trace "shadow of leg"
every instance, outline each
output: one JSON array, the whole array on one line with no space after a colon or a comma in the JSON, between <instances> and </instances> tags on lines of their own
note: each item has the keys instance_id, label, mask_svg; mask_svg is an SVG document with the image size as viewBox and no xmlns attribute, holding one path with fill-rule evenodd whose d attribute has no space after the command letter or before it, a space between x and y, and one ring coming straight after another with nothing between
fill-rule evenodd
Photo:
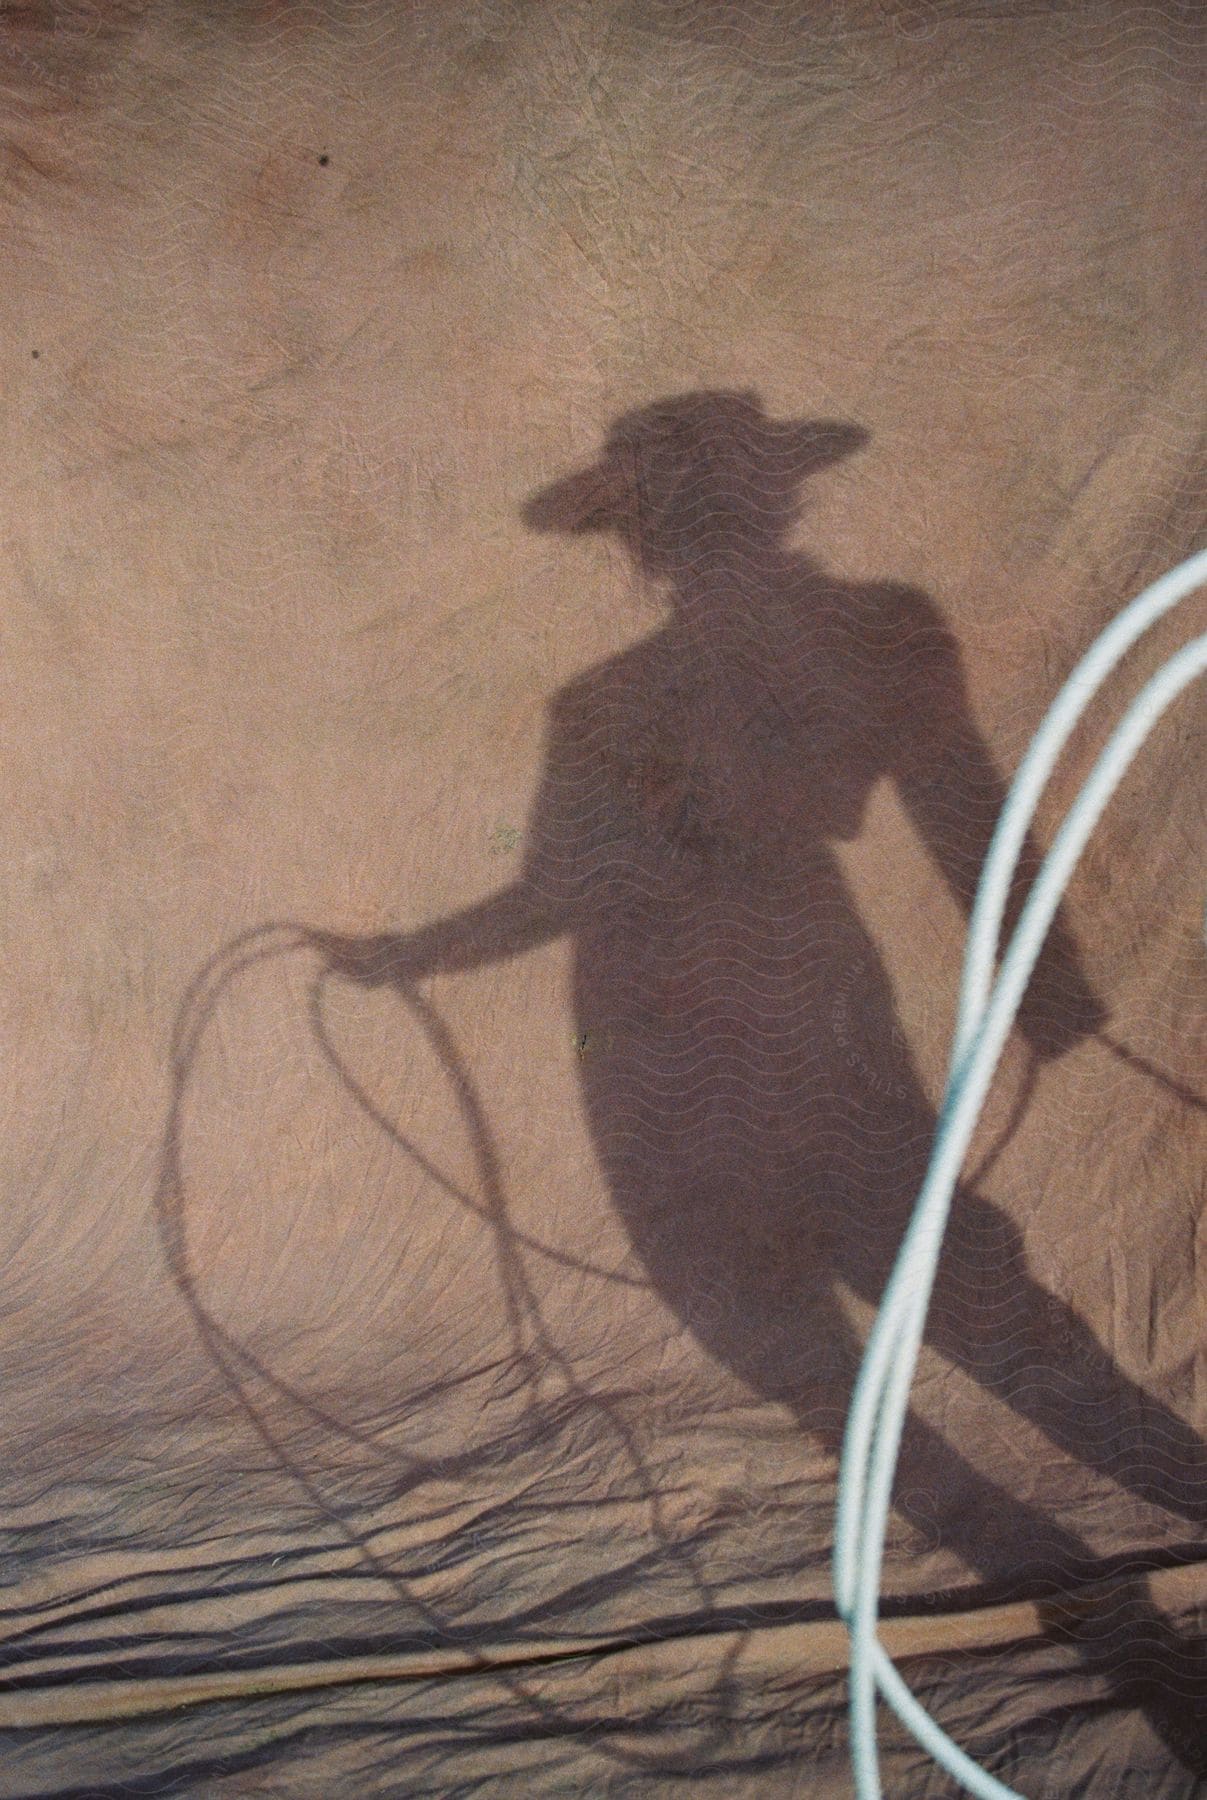
<instances>
[{"instance_id":1,"label":"shadow of leg","mask_svg":"<svg viewBox=\"0 0 1207 1800\"><path fill-rule=\"evenodd\" d=\"M1058 1594L1040 1602L1039 1610L1048 1636L1074 1646L1088 1667L1105 1678L1115 1699L1142 1712L1160 1739L1194 1776L1207 1779L1207 1639L1185 1636L1152 1602L1145 1577L1141 1574L1096 1591L1088 1602L1077 1594Z\"/></svg>"},{"instance_id":2,"label":"shadow of leg","mask_svg":"<svg viewBox=\"0 0 1207 1800\"><path fill-rule=\"evenodd\" d=\"M992 1599L1032 1599L1044 1634L1075 1649L1089 1672L1101 1679L1113 1705L1138 1710L1177 1763L1197 1778L1207 1776L1207 1641L1185 1635L1153 1604L1143 1570L1104 1580L1101 1560L1090 1547L1051 1516L1013 1497L971 1467L938 1433L912 1413L906 1421L894 1508L918 1532L933 1539L938 1506L945 1495L960 1494L966 1507L948 1546L972 1569L985 1574L994 1585ZM1022 1547L1030 1561L1003 1592L1000 1577L1002 1543Z\"/></svg>"},{"instance_id":3,"label":"shadow of leg","mask_svg":"<svg viewBox=\"0 0 1207 1800\"><path fill-rule=\"evenodd\" d=\"M926 1341L1041 1431L1057 1449L1149 1505L1177 1515L1200 1531L1207 1523L1207 1445L1191 1426L1122 1371L1084 1321L1062 1299L1044 1289L1030 1274L1020 1232L1005 1213L978 1195L963 1190L956 1196L927 1324Z\"/></svg>"},{"instance_id":4,"label":"shadow of leg","mask_svg":"<svg viewBox=\"0 0 1207 1800\"><path fill-rule=\"evenodd\" d=\"M1207 1445L1189 1425L1120 1370L1081 1318L1030 1276L1021 1235L1006 1213L966 1190L956 1195L927 1323L926 1342L1079 1463L1145 1502L1201 1528L1207 1518ZM973 1469L938 1433L911 1412L906 1425L894 1494L897 1515L931 1535L946 1503L948 1547L989 1582L995 1597L1043 1599L1043 1621L1053 1639L1076 1646L1088 1669L1102 1677L1115 1703L1138 1708L1177 1761L1196 1776L1207 1776L1207 1640L1182 1634L1153 1604L1144 1571L1128 1572L1104 1591L1104 1559L1052 1515L1015 1498ZM847 1256L843 1273L866 1300L878 1305L892 1256L864 1233L860 1257ZM959 1517L952 1519L951 1496L958 1496ZM1007 1570L1010 1596L1000 1591Z\"/></svg>"}]
</instances>

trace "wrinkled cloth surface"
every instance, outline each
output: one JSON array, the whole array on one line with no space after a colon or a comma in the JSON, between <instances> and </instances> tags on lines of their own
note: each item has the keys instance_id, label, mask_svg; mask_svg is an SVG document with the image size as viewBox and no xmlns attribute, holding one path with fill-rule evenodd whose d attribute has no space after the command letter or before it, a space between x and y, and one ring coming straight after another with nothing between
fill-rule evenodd
<instances>
[{"instance_id":1,"label":"wrinkled cloth surface","mask_svg":"<svg viewBox=\"0 0 1207 1800\"><path fill-rule=\"evenodd\" d=\"M1202 542L1202 20L1193 4L725 3L142 6L11 7L0 20L3 409L4 1177L0 1335L0 1796L305 1795L848 1794L845 1653L829 1572L841 1427L862 1345L924 1168L952 1025L967 908L1004 788L1063 676L1131 595ZM957 1198L911 1404L884 1567L884 1641L945 1730L1027 1796L1186 1797L1207 1791L1207 1400L1203 1360L1204 703L1193 691L1160 723L1085 854L1007 1052ZM1206 616L1197 598L1140 644L1079 728L1036 821L1030 872L1128 697ZM955 1791L886 1715L885 1791L914 1800Z\"/></svg>"}]
</instances>

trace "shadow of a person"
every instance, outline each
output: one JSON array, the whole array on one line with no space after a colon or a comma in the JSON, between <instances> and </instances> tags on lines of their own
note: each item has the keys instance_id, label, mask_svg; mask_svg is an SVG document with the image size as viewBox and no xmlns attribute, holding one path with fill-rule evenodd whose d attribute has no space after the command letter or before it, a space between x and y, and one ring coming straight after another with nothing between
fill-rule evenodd
<instances>
[{"instance_id":1,"label":"shadow of a person","mask_svg":"<svg viewBox=\"0 0 1207 1800\"><path fill-rule=\"evenodd\" d=\"M616 533L643 578L659 585L671 610L660 630L570 682L551 703L543 771L517 880L484 900L408 934L311 937L336 972L364 983L402 982L511 957L565 933L574 939L574 1021L586 1114L617 1212L654 1290L710 1354L759 1394L789 1406L805 1429L836 1443L861 1347L836 1294L838 1282L877 1305L925 1169L935 1119L898 1024L888 977L832 848L857 837L872 787L890 778L954 896L967 911L1005 788L971 720L957 645L928 597L900 584L845 584L791 545L802 482L861 447L868 434L850 423L773 421L752 394L701 391L650 404L616 423L597 463L535 494L522 515L534 531ZM1001 1210L967 1187L957 1195L927 1325L927 1341L1081 1462L1200 1527L1207 1512L1203 1446L1192 1430L1125 1378L1081 1320L1028 1276L1018 1230ZM926 1493L921 1519L989 1580L1072 1573L1094 1559L1057 1521L1006 1499L914 1414L903 1439L897 1505ZM1062 920L1056 920L1016 1026L1037 1059L1059 1056L1105 1023Z\"/></svg>"}]
</instances>

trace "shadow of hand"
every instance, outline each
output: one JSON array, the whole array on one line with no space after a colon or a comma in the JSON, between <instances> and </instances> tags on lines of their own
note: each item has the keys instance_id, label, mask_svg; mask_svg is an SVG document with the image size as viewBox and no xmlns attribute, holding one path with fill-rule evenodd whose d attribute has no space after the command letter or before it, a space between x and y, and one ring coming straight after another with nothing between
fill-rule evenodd
<instances>
[{"instance_id":1,"label":"shadow of hand","mask_svg":"<svg viewBox=\"0 0 1207 1800\"><path fill-rule=\"evenodd\" d=\"M308 942L323 957L330 972L367 987L382 986L391 983L404 986L416 978L418 972L411 964L407 949L408 940L405 936L393 933L347 936L319 931L308 932Z\"/></svg>"}]
</instances>

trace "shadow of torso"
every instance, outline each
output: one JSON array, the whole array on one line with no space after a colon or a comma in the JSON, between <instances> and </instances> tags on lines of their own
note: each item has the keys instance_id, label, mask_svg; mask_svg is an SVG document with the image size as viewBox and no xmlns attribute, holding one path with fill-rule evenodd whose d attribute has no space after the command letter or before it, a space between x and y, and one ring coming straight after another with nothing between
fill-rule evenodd
<instances>
[{"instance_id":1,"label":"shadow of torso","mask_svg":"<svg viewBox=\"0 0 1207 1800\"><path fill-rule=\"evenodd\" d=\"M525 882L573 921L575 1018L585 1110L617 1212L653 1289L707 1350L760 1394L788 1402L803 1422L824 1428L849 1385L854 1347L832 1291L838 1274L871 1301L881 1289L923 1168L933 1118L899 1031L890 983L831 847L857 835L872 787L897 772L910 738L911 707L942 699L910 678L924 669L932 614L923 598L901 588L843 586L800 559L787 559L773 586L736 620L724 590L692 596L690 632L678 621L564 688L553 705L544 782L531 820Z\"/></svg>"}]
</instances>

